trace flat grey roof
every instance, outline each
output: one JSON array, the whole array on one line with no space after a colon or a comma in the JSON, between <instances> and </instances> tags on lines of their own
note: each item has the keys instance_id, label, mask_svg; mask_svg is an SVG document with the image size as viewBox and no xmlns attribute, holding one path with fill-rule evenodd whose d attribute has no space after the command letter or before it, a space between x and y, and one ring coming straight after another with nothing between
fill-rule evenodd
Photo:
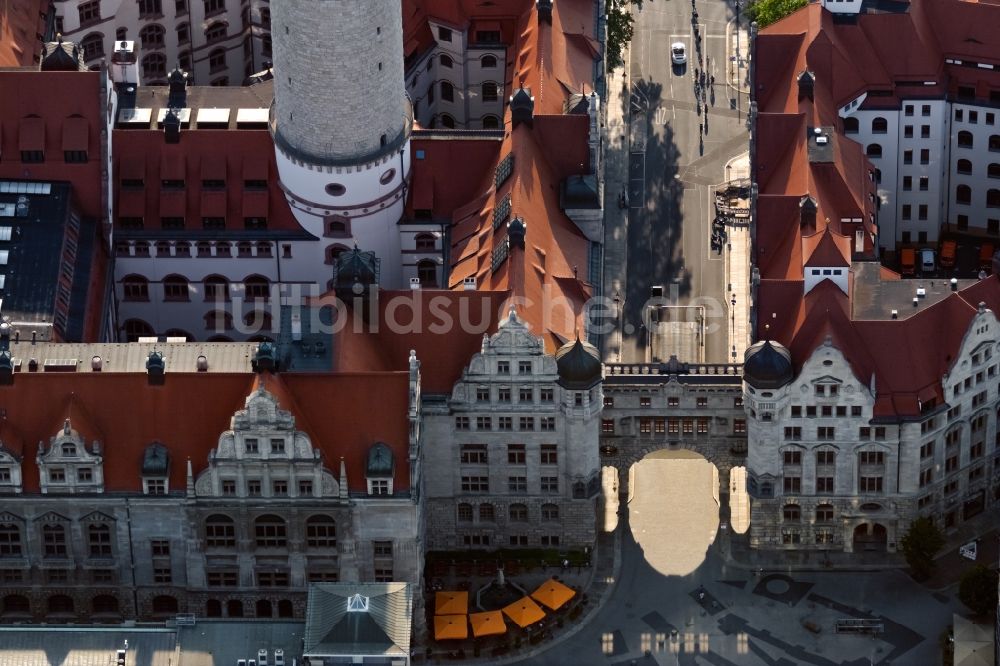
<instances>
[{"instance_id":1,"label":"flat grey roof","mask_svg":"<svg viewBox=\"0 0 1000 666\"><path fill-rule=\"evenodd\" d=\"M47 625L30 627L0 627L0 666L107 666L114 663L115 651L124 647L124 642L128 640L127 661L128 666L178 666L179 653L176 630L162 628L140 629L121 627L81 628Z\"/></svg>"},{"instance_id":2,"label":"flat grey roof","mask_svg":"<svg viewBox=\"0 0 1000 666\"><path fill-rule=\"evenodd\" d=\"M881 267L878 262L856 262L852 264L853 277L852 320L886 320L891 319L892 310L897 310L899 320L904 319L946 298L953 293L950 283L950 278L908 278L896 280L881 280L880 275ZM958 290L962 290L978 281L977 279L957 279ZM913 297L919 297L918 305L914 308ZM918 296L918 289L923 289L923 296Z\"/></svg>"},{"instance_id":3,"label":"flat grey roof","mask_svg":"<svg viewBox=\"0 0 1000 666\"><path fill-rule=\"evenodd\" d=\"M31 343L30 334L21 333L19 341L15 341L12 334L9 348L16 365L20 360L19 372L27 372L30 359L38 360L38 372L94 372L92 361L95 356L100 357L101 372L146 372L145 364L152 350L163 354L167 373L197 372L198 358L203 355L207 361L207 372L252 372L251 361L259 343L241 342L161 342L107 343L59 343L47 342ZM46 361L60 361L52 364L46 369ZM18 330L17 324L12 324L12 333Z\"/></svg>"},{"instance_id":4,"label":"flat grey roof","mask_svg":"<svg viewBox=\"0 0 1000 666\"><path fill-rule=\"evenodd\" d=\"M300 621L280 621L264 622L256 620L244 621L226 620L210 621L199 618L196 625L178 628L181 650L181 660L178 666L234 666L238 659L257 658L257 651L262 648L268 650L268 663L273 664L274 648L284 649L286 665L291 666L293 656L301 664L301 649L305 623Z\"/></svg>"}]
</instances>

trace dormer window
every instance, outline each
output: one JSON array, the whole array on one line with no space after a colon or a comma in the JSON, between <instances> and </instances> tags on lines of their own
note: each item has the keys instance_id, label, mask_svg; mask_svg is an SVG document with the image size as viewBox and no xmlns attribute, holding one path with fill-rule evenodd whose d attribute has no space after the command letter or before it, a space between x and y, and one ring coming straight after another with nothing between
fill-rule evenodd
<instances>
[{"instance_id":1,"label":"dormer window","mask_svg":"<svg viewBox=\"0 0 1000 666\"><path fill-rule=\"evenodd\" d=\"M145 478L143 481L143 490L145 495L166 495L168 491L168 480L165 478Z\"/></svg>"},{"instance_id":2,"label":"dormer window","mask_svg":"<svg viewBox=\"0 0 1000 666\"><path fill-rule=\"evenodd\" d=\"M270 449L272 454L285 454L285 440L281 439L271 439L270 444Z\"/></svg>"},{"instance_id":3,"label":"dormer window","mask_svg":"<svg viewBox=\"0 0 1000 666\"><path fill-rule=\"evenodd\" d=\"M376 442L369 451L367 460L366 471L367 489L369 495L393 495L393 487L394 460L392 450L384 442Z\"/></svg>"},{"instance_id":4,"label":"dormer window","mask_svg":"<svg viewBox=\"0 0 1000 666\"><path fill-rule=\"evenodd\" d=\"M60 467L58 468L51 468L49 471L49 483L65 483L65 469Z\"/></svg>"},{"instance_id":5,"label":"dormer window","mask_svg":"<svg viewBox=\"0 0 1000 666\"><path fill-rule=\"evenodd\" d=\"M245 452L248 454L259 454L259 449L258 440L255 438L247 438L244 440Z\"/></svg>"},{"instance_id":6,"label":"dormer window","mask_svg":"<svg viewBox=\"0 0 1000 666\"><path fill-rule=\"evenodd\" d=\"M169 489L169 471L170 457L167 449L161 442L154 442L145 449L142 466L143 493L147 495L166 495Z\"/></svg>"},{"instance_id":7,"label":"dormer window","mask_svg":"<svg viewBox=\"0 0 1000 666\"><path fill-rule=\"evenodd\" d=\"M71 443L64 443L62 446L62 457L77 457L77 448L75 444Z\"/></svg>"}]
</instances>

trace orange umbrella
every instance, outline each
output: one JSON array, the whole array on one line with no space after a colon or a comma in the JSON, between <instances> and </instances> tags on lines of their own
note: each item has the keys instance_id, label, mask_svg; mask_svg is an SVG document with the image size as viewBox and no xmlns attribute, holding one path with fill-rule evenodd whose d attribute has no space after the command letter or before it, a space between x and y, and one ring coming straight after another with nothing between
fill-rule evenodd
<instances>
[{"instance_id":1,"label":"orange umbrella","mask_svg":"<svg viewBox=\"0 0 1000 666\"><path fill-rule=\"evenodd\" d=\"M556 610L569 601L576 593L575 591L564 584L554 579L550 579L544 583L531 594L534 599L551 609Z\"/></svg>"},{"instance_id":2,"label":"orange umbrella","mask_svg":"<svg viewBox=\"0 0 1000 666\"><path fill-rule=\"evenodd\" d=\"M435 596L435 615L466 615L468 608L468 591L438 591Z\"/></svg>"},{"instance_id":3,"label":"orange umbrella","mask_svg":"<svg viewBox=\"0 0 1000 666\"><path fill-rule=\"evenodd\" d=\"M545 613L531 597L525 597L503 608L503 613L519 626L523 628L535 623L544 618Z\"/></svg>"},{"instance_id":4,"label":"orange umbrella","mask_svg":"<svg viewBox=\"0 0 1000 666\"><path fill-rule=\"evenodd\" d=\"M435 640L458 640L467 638L468 634L468 625L466 615L438 615L434 617L435 633Z\"/></svg>"},{"instance_id":5,"label":"orange umbrella","mask_svg":"<svg viewBox=\"0 0 1000 666\"><path fill-rule=\"evenodd\" d=\"M484 612L470 614L469 619L472 626L473 636L477 638L484 636L497 635L506 633L507 629L501 610Z\"/></svg>"}]
</instances>

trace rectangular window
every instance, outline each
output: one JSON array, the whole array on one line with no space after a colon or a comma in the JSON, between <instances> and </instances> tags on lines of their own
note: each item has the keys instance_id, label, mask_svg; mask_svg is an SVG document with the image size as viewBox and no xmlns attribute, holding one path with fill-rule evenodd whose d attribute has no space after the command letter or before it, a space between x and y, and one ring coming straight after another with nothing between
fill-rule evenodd
<instances>
[{"instance_id":1,"label":"rectangular window","mask_svg":"<svg viewBox=\"0 0 1000 666\"><path fill-rule=\"evenodd\" d=\"M248 480L247 483L247 495L252 497L261 496L261 480Z\"/></svg>"},{"instance_id":2,"label":"rectangular window","mask_svg":"<svg viewBox=\"0 0 1000 666\"><path fill-rule=\"evenodd\" d=\"M640 399L640 407L650 407L651 405L651 397L649 396L641 396Z\"/></svg>"},{"instance_id":3,"label":"rectangular window","mask_svg":"<svg viewBox=\"0 0 1000 666\"><path fill-rule=\"evenodd\" d=\"M476 426L477 430L482 430L487 431L492 430L492 421L491 417L487 416L476 416Z\"/></svg>"},{"instance_id":4,"label":"rectangular window","mask_svg":"<svg viewBox=\"0 0 1000 666\"><path fill-rule=\"evenodd\" d=\"M534 417L519 417L519 430L524 431L533 431L535 428L535 421Z\"/></svg>"},{"instance_id":5,"label":"rectangular window","mask_svg":"<svg viewBox=\"0 0 1000 666\"><path fill-rule=\"evenodd\" d=\"M905 204L902 206L901 215L903 220L908 220L912 219L912 206L909 204Z\"/></svg>"},{"instance_id":6,"label":"rectangular window","mask_svg":"<svg viewBox=\"0 0 1000 666\"><path fill-rule=\"evenodd\" d=\"M236 496L236 484L235 480L223 480L221 486L222 484L222 494L225 496Z\"/></svg>"},{"instance_id":7,"label":"rectangular window","mask_svg":"<svg viewBox=\"0 0 1000 666\"><path fill-rule=\"evenodd\" d=\"M795 450L790 450L783 453L783 464L787 466L790 465L801 465L801 451Z\"/></svg>"},{"instance_id":8,"label":"rectangular window","mask_svg":"<svg viewBox=\"0 0 1000 666\"><path fill-rule=\"evenodd\" d=\"M644 418L639 420L639 426L640 434L652 434L652 419Z\"/></svg>"},{"instance_id":9,"label":"rectangular window","mask_svg":"<svg viewBox=\"0 0 1000 666\"><path fill-rule=\"evenodd\" d=\"M615 430L614 419L602 419L601 424L601 432L604 434L614 434Z\"/></svg>"},{"instance_id":10,"label":"rectangular window","mask_svg":"<svg viewBox=\"0 0 1000 666\"><path fill-rule=\"evenodd\" d=\"M922 125L921 128L921 138L925 139L930 138L930 126L928 125Z\"/></svg>"},{"instance_id":11,"label":"rectangular window","mask_svg":"<svg viewBox=\"0 0 1000 666\"><path fill-rule=\"evenodd\" d=\"M928 468L920 471L919 478L919 487L925 487L933 482L933 468Z\"/></svg>"},{"instance_id":12,"label":"rectangular window","mask_svg":"<svg viewBox=\"0 0 1000 666\"><path fill-rule=\"evenodd\" d=\"M456 430L462 430L466 431L470 429L470 422L469 417L465 416L456 416L455 419L455 426Z\"/></svg>"},{"instance_id":13,"label":"rectangular window","mask_svg":"<svg viewBox=\"0 0 1000 666\"><path fill-rule=\"evenodd\" d=\"M802 440L801 427L784 427L784 440Z\"/></svg>"},{"instance_id":14,"label":"rectangular window","mask_svg":"<svg viewBox=\"0 0 1000 666\"><path fill-rule=\"evenodd\" d=\"M77 471L77 477L78 482L83 483L89 483L93 481L93 474L91 468L79 468Z\"/></svg>"},{"instance_id":15,"label":"rectangular window","mask_svg":"<svg viewBox=\"0 0 1000 666\"><path fill-rule=\"evenodd\" d=\"M550 416L548 417L541 417L540 422L540 431L556 431L555 422L555 417Z\"/></svg>"},{"instance_id":16,"label":"rectangular window","mask_svg":"<svg viewBox=\"0 0 1000 666\"><path fill-rule=\"evenodd\" d=\"M520 387L518 393L518 399L520 403L529 403L533 402L533 390L530 388Z\"/></svg>"},{"instance_id":17,"label":"rectangular window","mask_svg":"<svg viewBox=\"0 0 1000 666\"><path fill-rule=\"evenodd\" d=\"M912 176L904 176L903 181L903 191L912 191Z\"/></svg>"},{"instance_id":18,"label":"rectangular window","mask_svg":"<svg viewBox=\"0 0 1000 666\"><path fill-rule=\"evenodd\" d=\"M931 115L931 106L928 104L923 104L921 110L921 115L925 117L927 117Z\"/></svg>"},{"instance_id":19,"label":"rectangular window","mask_svg":"<svg viewBox=\"0 0 1000 666\"><path fill-rule=\"evenodd\" d=\"M272 483L272 495L277 497L288 496L288 484L287 480L273 480Z\"/></svg>"},{"instance_id":20,"label":"rectangular window","mask_svg":"<svg viewBox=\"0 0 1000 666\"><path fill-rule=\"evenodd\" d=\"M277 439L275 438L270 440L270 448L272 454L281 454L285 453L285 441L282 439Z\"/></svg>"},{"instance_id":21,"label":"rectangular window","mask_svg":"<svg viewBox=\"0 0 1000 666\"><path fill-rule=\"evenodd\" d=\"M879 493L883 492L883 476L862 476L860 479L859 488L861 493Z\"/></svg>"},{"instance_id":22,"label":"rectangular window","mask_svg":"<svg viewBox=\"0 0 1000 666\"><path fill-rule=\"evenodd\" d=\"M828 450L821 450L816 453L816 465L833 465L835 462L835 452Z\"/></svg>"},{"instance_id":23,"label":"rectangular window","mask_svg":"<svg viewBox=\"0 0 1000 666\"><path fill-rule=\"evenodd\" d=\"M929 178L925 176L921 176L919 179L919 187L920 191L928 191L929 187Z\"/></svg>"},{"instance_id":24,"label":"rectangular window","mask_svg":"<svg viewBox=\"0 0 1000 666\"><path fill-rule=\"evenodd\" d=\"M822 494L832 494L834 491L834 477L830 476L820 476L816 478L816 492Z\"/></svg>"},{"instance_id":25,"label":"rectangular window","mask_svg":"<svg viewBox=\"0 0 1000 666\"><path fill-rule=\"evenodd\" d=\"M671 396L667 398L668 407L678 407L680 402L678 397L674 396Z\"/></svg>"},{"instance_id":26,"label":"rectangular window","mask_svg":"<svg viewBox=\"0 0 1000 666\"><path fill-rule=\"evenodd\" d=\"M552 403L554 400L554 390L550 388L541 388L540 391L540 402L545 403Z\"/></svg>"},{"instance_id":27,"label":"rectangular window","mask_svg":"<svg viewBox=\"0 0 1000 666\"><path fill-rule=\"evenodd\" d=\"M920 154L920 162L923 166L929 164L929 149L921 149Z\"/></svg>"},{"instance_id":28,"label":"rectangular window","mask_svg":"<svg viewBox=\"0 0 1000 666\"><path fill-rule=\"evenodd\" d=\"M309 496L313 494L313 484L312 480L298 480L298 492L299 496Z\"/></svg>"},{"instance_id":29,"label":"rectangular window","mask_svg":"<svg viewBox=\"0 0 1000 666\"><path fill-rule=\"evenodd\" d=\"M835 437L835 427L817 427L817 439L822 440L833 440Z\"/></svg>"},{"instance_id":30,"label":"rectangular window","mask_svg":"<svg viewBox=\"0 0 1000 666\"><path fill-rule=\"evenodd\" d=\"M783 487L786 494L792 493L793 494L801 493L801 477L795 476L787 476L783 478Z\"/></svg>"},{"instance_id":31,"label":"rectangular window","mask_svg":"<svg viewBox=\"0 0 1000 666\"><path fill-rule=\"evenodd\" d=\"M163 584L170 584L172 581L172 571L170 566L153 566L153 577L154 583Z\"/></svg>"},{"instance_id":32,"label":"rectangular window","mask_svg":"<svg viewBox=\"0 0 1000 666\"><path fill-rule=\"evenodd\" d=\"M170 544L169 540L163 539L155 539L150 541L151 553L153 557L170 557Z\"/></svg>"},{"instance_id":33,"label":"rectangular window","mask_svg":"<svg viewBox=\"0 0 1000 666\"><path fill-rule=\"evenodd\" d=\"M489 478L486 476L463 476L461 479L461 488L462 492L489 492Z\"/></svg>"},{"instance_id":34,"label":"rectangular window","mask_svg":"<svg viewBox=\"0 0 1000 666\"><path fill-rule=\"evenodd\" d=\"M880 451L862 451L859 455L861 465L884 465L884 453Z\"/></svg>"},{"instance_id":35,"label":"rectangular window","mask_svg":"<svg viewBox=\"0 0 1000 666\"><path fill-rule=\"evenodd\" d=\"M708 397L698 397L696 401L696 406L699 408L704 408L708 406Z\"/></svg>"},{"instance_id":36,"label":"rectangular window","mask_svg":"<svg viewBox=\"0 0 1000 666\"><path fill-rule=\"evenodd\" d=\"M53 468L49 470L49 481L52 483L61 483L65 482L65 468Z\"/></svg>"},{"instance_id":37,"label":"rectangular window","mask_svg":"<svg viewBox=\"0 0 1000 666\"><path fill-rule=\"evenodd\" d=\"M510 387L503 386L498 388L498 402L505 403L511 403L511 391Z\"/></svg>"},{"instance_id":38,"label":"rectangular window","mask_svg":"<svg viewBox=\"0 0 1000 666\"><path fill-rule=\"evenodd\" d=\"M465 464L488 464L488 453L487 446L483 444L465 444L460 446L460 463Z\"/></svg>"},{"instance_id":39,"label":"rectangular window","mask_svg":"<svg viewBox=\"0 0 1000 666\"><path fill-rule=\"evenodd\" d=\"M540 482L540 489L542 493L554 494L559 492L558 476L542 476Z\"/></svg>"},{"instance_id":40,"label":"rectangular window","mask_svg":"<svg viewBox=\"0 0 1000 666\"><path fill-rule=\"evenodd\" d=\"M287 587L289 583L289 575L287 571L257 571L257 583L259 587Z\"/></svg>"},{"instance_id":41,"label":"rectangular window","mask_svg":"<svg viewBox=\"0 0 1000 666\"><path fill-rule=\"evenodd\" d=\"M551 444L541 444L540 459L540 463L543 465L554 465L558 464L558 454L557 445Z\"/></svg>"},{"instance_id":42,"label":"rectangular window","mask_svg":"<svg viewBox=\"0 0 1000 666\"><path fill-rule=\"evenodd\" d=\"M508 458L508 464L512 464L521 465L526 464L526 448L524 444L509 444L507 448Z\"/></svg>"},{"instance_id":43,"label":"rectangular window","mask_svg":"<svg viewBox=\"0 0 1000 666\"><path fill-rule=\"evenodd\" d=\"M101 17L100 12L100 0L92 0L94 1L82 3L78 7L79 21L82 26L100 21Z\"/></svg>"},{"instance_id":44,"label":"rectangular window","mask_svg":"<svg viewBox=\"0 0 1000 666\"><path fill-rule=\"evenodd\" d=\"M513 431L513 417L507 416L499 416L498 419L498 430L503 431Z\"/></svg>"},{"instance_id":45,"label":"rectangular window","mask_svg":"<svg viewBox=\"0 0 1000 666\"><path fill-rule=\"evenodd\" d=\"M238 575L236 571L208 571L206 574L206 580L208 587L237 587Z\"/></svg>"},{"instance_id":46,"label":"rectangular window","mask_svg":"<svg viewBox=\"0 0 1000 666\"><path fill-rule=\"evenodd\" d=\"M527 493L527 478L524 476L508 476L508 492L513 493Z\"/></svg>"},{"instance_id":47,"label":"rectangular window","mask_svg":"<svg viewBox=\"0 0 1000 666\"><path fill-rule=\"evenodd\" d=\"M734 419L733 426L733 434L746 434L746 423L745 419Z\"/></svg>"}]
</instances>

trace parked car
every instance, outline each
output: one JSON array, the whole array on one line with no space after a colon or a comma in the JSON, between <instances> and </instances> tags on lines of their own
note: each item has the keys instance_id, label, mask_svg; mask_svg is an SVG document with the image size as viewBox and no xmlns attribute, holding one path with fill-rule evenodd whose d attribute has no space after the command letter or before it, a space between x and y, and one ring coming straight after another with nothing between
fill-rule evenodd
<instances>
[{"instance_id":1,"label":"parked car","mask_svg":"<svg viewBox=\"0 0 1000 666\"><path fill-rule=\"evenodd\" d=\"M686 45L682 42L676 42L671 45L671 60L673 64L680 65L687 62Z\"/></svg>"},{"instance_id":2,"label":"parked car","mask_svg":"<svg viewBox=\"0 0 1000 666\"><path fill-rule=\"evenodd\" d=\"M935 256L935 252L930 249L922 249L920 252L920 264L921 272L926 273L931 273L935 271L936 267Z\"/></svg>"},{"instance_id":3,"label":"parked car","mask_svg":"<svg viewBox=\"0 0 1000 666\"><path fill-rule=\"evenodd\" d=\"M274 649L274 656L275 666L285 666L285 660L284 656L283 649L279 648Z\"/></svg>"}]
</instances>

